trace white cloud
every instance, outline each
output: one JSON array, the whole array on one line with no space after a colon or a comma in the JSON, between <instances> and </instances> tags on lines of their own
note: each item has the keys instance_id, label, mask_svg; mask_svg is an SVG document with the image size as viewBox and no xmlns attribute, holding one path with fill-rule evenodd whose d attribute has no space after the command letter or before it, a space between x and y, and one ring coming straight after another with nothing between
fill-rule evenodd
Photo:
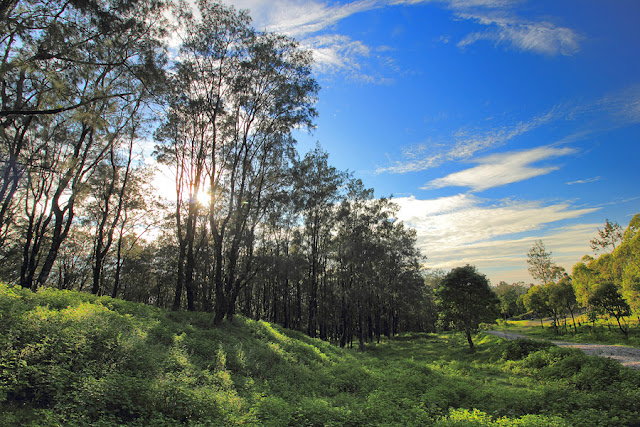
<instances>
[{"instance_id":1,"label":"white cloud","mask_svg":"<svg viewBox=\"0 0 640 427\"><path fill-rule=\"evenodd\" d=\"M541 127L558 119L564 114L559 107L554 107L546 113L535 117L527 121L522 121L510 126L504 126L483 131L479 130L460 129L452 135L453 144L434 143L432 140L427 143L410 146L403 149L403 161L391 161L391 166L377 168L376 173L404 173L421 171L440 166L445 162L467 160L477 153L502 146L513 139Z\"/></svg>"},{"instance_id":2,"label":"white cloud","mask_svg":"<svg viewBox=\"0 0 640 427\"><path fill-rule=\"evenodd\" d=\"M441 188L451 186L469 187L475 191L479 191L520 181L546 174L558 169L558 166L534 167L530 165L542 160L564 156L576 152L571 148L557 148L545 146L529 150L495 154L478 159L473 162L481 165L433 180L426 184L423 189Z\"/></svg>"},{"instance_id":3,"label":"white cloud","mask_svg":"<svg viewBox=\"0 0 640 427\"><path fill-rule=\"evenodd\" d=\"M448 269L468 263L474 264L491 277L494 282L501 280L529 280L526 271L526 254L535 239L542 238L558 264L570 270L573 264L589 251L588 241L596 230L597 224L576 225L548 230L550 224L578 218L598 210L598 208L576 208L567 203L544 204L536 201L523 201L503 200L495 203L467 194L459 195L432 200L421 200L411 197L393 199L400 207L397 217L417 230L418 248L428 257L426 263L427 267Z\"/></svg>"},{"instance_id":4,"label":"white cloud","mask_svg":"<svg viewBox=\"0 0 640 427\"><path fill-rule=\"evenodd\" d=\"M510 16L510 11L521 1L499 0L362 0L340 4L317 0L224 0L239 9L248 9L251 13L254 26L260 30L274 31L292 36L299 40L302 45L313 50L318 72L323 73L346 72L352 76L358 76L359 80L380 83L389 79L374 78L361 70L362 65L372 58L365 51L375 50L358 40L352 40L343 34L334 33L320 42L314 38L320 35L327 36L338 23L352 15L376 9L394 6L402 6L411 7L421 3L439 4L452 10L455 18L469 20L490 28L485 31L472 33L459 42L459 46L463 47L484 39L492 40L496 45L508 45L518 49L548 54L572 54L578 50L578 36L570 29L556 26L547 22L526 21L515 17L502 18L490 17L486 13L501 13L506 16Z\"/></svg>"},{"instance_id":5,"label":"white cloud","mask_svg":"<svg viewBox=\"0 0 640 427\"><path fill-rule=\"evenodd\" d=\"M571 182L567 182L567 185L584 184L589 183L596 182L602 179L600 176L598 176L596 177L590 178L572 181Z\"/></svg>"},{"instance_id":6,"label":"white cloud","mask_svg":"<svg viewBox=\"0 0 640 427\"><path fill-rule=\"evenodd\" d=\"M485 31L472 33L468 35L458 43L458 47L463 48L482 40L492 41L496 45L506 45L518 50L527 51L549 55L574 55L580 50L580 37L576 32L569 28L557 26L549 22L540 22L528 21L513 17L498 17L480 13L459 13L458 16L462 19L471 20L489 28Z\"/></svg>"},{"instance_id":7,"label":"white cloud","mask_svg":"<svg viewBox=\"0 0 640 427\"><path fill-rule=\"evenodd\" d=\"M591 108L597 112L602 111L609 112L620 125L640 123L640 85L634 85L626 88L620 91L606 95L596 102Z\"/></svg>"},{"instance_id":8,"label":"white cloud","mask_svg":"<svg viewBox=\"0 0 640 427\"><path fill-rule=\"evenodd\" d=\"M346 36L334 34L335 35L324 35L305 39L302 44L303 47L312 51L314 58L316 69L322 73L333 73L341 71L345 71L350 74L364 76L361 70L361 63L364 58L370 57L371 53L371 49L361 42L353 40Z\"/></svg>"},{"instance_id":9,"label":"white cloud","mask_svg":"<svg viewBox=\"0 0 640 427\"><path fill-rule=\"evenodd\" d=\"M237 8L250 10L256 28L285 34L296 37L305 36L325 29L354 14L385 5L378 0L362 0L344 4L334 5L327 2L315 0L226 0L226 2L233 5Z\"/></svg>"},{"instance_id":10,"label":"white cloud","mask_svg":"<svg viewBox=\"0 0 640 427\"><path fill-rule=\"evenodd\" d=\"M500 146L504 144L512 139L538 128L554 120L558 119L561 115L558 108L554 107L545 114L535 117L528 121L520 122L513 126L507 126L490 130L484 133L480 132L470 132L467 130L460 130L454 135L455 139L455 145L448 155L452 160L461 159L468 159L476 153L483 150Z\"/></svg>"},{"instance_id":11,"label":"white cloud","mask_svg":"<svg viewBox=\"0 0 640 427\"><path fill-rule=\"evenodd\" d=\"M496 45L505 45L518 50L550 55L572 55L578 52L580 48L580 36L570 28L558 26L550 22L524 19L513 14L514 7L524 1L518 0L395 0L392 4L440 3L452 10L457 18L472 21L488 28L484 31L471 33L459 42L458 46L462 48L482 40L492 41Z\"/></svg>"}]
</instances>

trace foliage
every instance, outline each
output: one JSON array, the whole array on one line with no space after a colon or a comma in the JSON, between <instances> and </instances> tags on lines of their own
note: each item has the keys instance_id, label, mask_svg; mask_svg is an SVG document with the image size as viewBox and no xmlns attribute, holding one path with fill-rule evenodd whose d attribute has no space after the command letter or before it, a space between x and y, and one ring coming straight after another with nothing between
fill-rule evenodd
<instances>
[{"instance_id":1,"label":"foliage","mask_svg":"<svg viewBox=\"0 0 640 427\"><path fill-rule=\"evenodd\" d=\"M497 298L490 288L486 277L478 272L475 267L468 265L451 270L443 279L435 292L440 317L446 326L450 324L456 329L465 333L470 349L474 349L471 333L477 330L480 323L493 322L497 315L496 307L498 302Z\"/></svg>"},{"instance_id":2,"label":"foliage","mask_svg":"<svg viewBox=\"0 0 640 427\"><path fill-rule=\"evenodd\" d=\"M588 357L575 352L551 348L535 351L526 343L517 346L529 353L523 359L506 361L502 358L509 344L489 335L476 337L477 351L473 355L459 346L464 339L458 335L412 334L367 345L364 352L353 352L278 326L237 316L234 321L211 327L211 316L203 313L170 312L145 305L69 291L42 290L36 293L0 284L0 327L7 332L0 337L0 407L5 425L45 426L120 425L144 426L199 425L440 425L535 426L540 425L627 425L639 416L638 374L607 360Z\"/></svg>"},{"instance_id":3,"label":"foliage","mask_svg":"<svg viewBox=\"0 0 640 427\"><path fill-rule=\"evenodd\" d=\"M564 269L553 262L551 257L552 253L547 251L545 246L542 240L536 240L534 246L528 251L527 258L528 270L531 276L543 285L549 282L559 279L564 274Z\"/></svg>"},{"instance_id":4,"label":"foliage","mask_svg":"<svg viewBox=\"0 0 640 427\"><path fill-rule=\"evenodd\" d=\"M622 333L627 336L628 329L624 324L624 318L628 316L634 311L637 315L640 308L640 238L637 231L640 220L640 214L636 214L632 219L623 234L618 225L607 220L604 230L599 230L600 239L594 239L602 249L611 248L612 252L605 252L597 258L586 256L573 267L573 283L578 303L589 312L591 319L595 321L598 316L610 316L615 318Z\"/></svg>"},{"instance_id":5,"label":"foliage","mask_svg":"<svg viewBox=\"0 0 640 427\"><path fill-rule=\"evenodd\" d=\"M506 344L501 357L505 360L520 360L529 355L530 353L551 348L553 344L542 341L537 341L526 339L515 339L517 340L508 341Z\"/></svg>"},{"instance_id":6,"label":"foliage","mask_svg":"<svg viewBox=\"0 0 640 427\"><path fill-rule=\"evenodd\" d=\"M594 308L598 314L603 313L611 316L615 318L618 324L619 328L625 336L628 336L628 327L620 322L625 317L630 315L630 306L623 298L615 284L609 282L605 282L596 286L596 287L588 301L590 306Z\"/></svg>"},{"instance_id":7,"label":"foliage","mask_svg":"<svg viewBox=\"0 0 640 427\"><path fill-rule=\"evenodd\" d=\"M600 250L607 251L610 246L612 251L616 249L616 244L623 240L623 231L620 225L616 222L612 222L607 218L603 229L598 229L598 237L591 239L590 244L595 254Z\"/></svg>"},{"instance_id":8,"label":"foliage","mask_svg":"<svg viewBox=\"0 0 640 427\"><path fill-rule=\"evenodd\" d=\"M509 284L503 281L501 281L494 289L495 292L500 302L500 313L504 319L520 315L526 312L523 297L526 293L528 289L523 282Z\"/></svg>"}]
</instances>

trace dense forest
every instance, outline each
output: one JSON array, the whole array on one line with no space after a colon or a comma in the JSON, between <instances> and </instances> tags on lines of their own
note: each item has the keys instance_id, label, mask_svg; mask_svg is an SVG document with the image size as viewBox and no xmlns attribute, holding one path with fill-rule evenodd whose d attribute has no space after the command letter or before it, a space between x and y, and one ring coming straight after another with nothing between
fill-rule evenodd
<instances>
[{"instance_id":1,"label":"dense forest","mask_svg":"<svg viewBox=\"0 0 640 427\"><path fill-rule=\"evenodd\" d=\"M377 197L350 173L332 167L320 145L300 158L291 131L313 127L318 86L311 74L311 55L288 36L253 30L247 13L214 1L172 3L153 1L4 1L0 10L2 39L0 135L1 139L0 238L1 280L34 290L43 287L84 291L179 310L210 312L215 325L238 314L273 322L345 345L407 330L433 330L435 322L432 294L425 288L413 231L396 220L393 201ZM154 171L147 164L150 157L174 182L175 188L152 189Z\"/></svg>"}]
</instances>

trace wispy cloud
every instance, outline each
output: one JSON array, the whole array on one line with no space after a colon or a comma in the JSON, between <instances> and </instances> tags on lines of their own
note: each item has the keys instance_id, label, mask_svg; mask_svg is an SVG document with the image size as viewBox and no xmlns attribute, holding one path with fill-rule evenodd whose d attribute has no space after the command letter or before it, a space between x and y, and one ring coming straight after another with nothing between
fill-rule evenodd
<instances>
[{"instance_id":1,"label":"wispy cloud","mask_svg":"<svg viewBox=\"0 0 640 427\"><path fill-rule=\"evenodd\" d=\"M634 85L627 87L620 91L606 95L597 101L593 106L596 112L603 111L609 112L620 125L640 123L640 85Z\"/></svg>"},{"instance_id":2,"label":"wispy cloud","mask_svg":"<svg viewBox=\"0 0 640 427\"><path fill-rule=\"evenodd\" d=\"M314 61L317 71L322 74L333 74L339 72L344 72L351 77L355 76L364 81L377 81L360 68L371 58L370 53L371 47L358 40L354 40L331 29L341 21L355 14L386 6L387 4L379 0L363 0L342 4L333 4L318 0L226 0L231 4L240 9L246 9L250 10L254 26L259 29L285 34L296 38L304 48L311 50L314 56Z\"/></svg>"},{"instance_id":3,"label":"wispy cloud","mask_svg":"<svg viewBox=\"0 0 640 427\"><path fill-rule=\"evenodd\" d=\"M459 129L449 136L436 140L432 139L425 143L410 145L402 148L402 160L389 160L390 166L381 166L376 169L377 174L386 173L399 174L422 171L437 167L447 162L468 160L480 153L504 146L512 140L528 133L561 121L581 120L589 124L589 128L565 136L555 141L555 147L575 143L598 134L629 125L640 123L640 85L632 85L620 91L607 94L598 98L579 102L556 105L544 113L514 124L485 129L468 127Z\"/></svg>"},{"instance_id":4,"label":"wispy cloud","mask_svg":"<svg viewBox=\"0 0 640 427\"><path fill-rule=\"evenodd\" d=\"M458 18L470 20L487 27L486 31L470 33L456 45L462 49L481 40L492 41L496 46L505 45L516 50L525 51L554 56L559 55L571 56L577 53L580 49L580 36L572 29L565 27L560 27L552 23L544 21L540 22L530 21L514 17L494 16L482 13L459 13Z\"/></svg>"},{"instance_id":5,"label":"wispy cloud","mask_svg":"<svg viewBox=\"0 0 640 427\"><path fill-rule=\"evenodd\" d=\"M558 148L545 146L529 150L496 154L481 158L474 161L478 166L448 175L431 181L425 185L423 189L443 188L451 186L468 187L475 191L480 191L528 179L555 171L559 166L552 166L536 167L531 165L540 161L575 153L575 149L569 148Z\"/></svg>"},{"instance_id":6,"label":"wispy cloud","mask_svg":"<svg viewBox=\"0 0 640 427\"><path fill-rule=\"evenodd\" d=\"M583 184L589 183L596 182L602 179L600 176L595 177L586 179L577 180L565 183L568 185Z\"/></svg>"},{"instance_id":7,"label":"wispy cloud","mask_svg":"<svg viewBox=\"0 0 640 427\"><path fill-rule=\"evenodd\" d=\"M384 81L384 79L373 79L360 69L362 64L373 57L362 53L366 50L374 50L361 41L351 39L345 35L334 31L335 26L345 19L356 14L387 7L414 7L419 4L430 3L451 9L453 19L470 21L487 28L483 31L471 33L459 42L458 46L465 47L482 40L491 40L496 46L505 45L516 49L551 55L560 54L566 55L576 53L579 48L579 38L573 30L555 25L546 21L525 20L516 16L513 11L520 0L362 0L339 4L318 0L224 0L237 8L250 10L256 29L274 31L295 37L306 47L313 50L318 72L325 73L346 72L352 75L361 75L365 81Z\"/></svg>"},{"instance_id":8,"label":"wispy cloud","mask_svg":"<svg viewBox=\"0 0 640 427\"><path fill-rule=\"evenodd\" d=\"M473 263L486 273L490 272L494 280L529 280L521 275L526 271L526 254L536 238L543 238L548 248L553 251L554 260L569 269L589 250L588 242L599 224L573 225L551 228L560 222L579 218L598 210L598 208L578 208L566 202L546 204L536 201L516 201L512 200L490 201L471 194L461 194L453 196L430 200L422 200L412 197L393 199L400 207L397 217L417 230L418 248L428 257L427 267L448 269L467 263ZM515 272L513 277L507 276L505 271Z\"/></svg>"},{"instance_id":9,"label":"wispy cloud","mask_svg":"<svg viewBox=\"0 0 640 427\"><path fill-rule=\"evenodd\" d=\"M506 46L515 50L526 51L548 55L575 55L580 49L581 36L570 28L559 26L546 20L526 19L519 16L515 13L515 7L524 2L521 0L396 0L391 4L439 3L452 10L457 19L472 21L484 27L486 30L470 33L457 44L461 49L483 40L491 41L497 46Z\"/></svg>"},{"instance_id":10,"label":"wispy cloud","mask_svg":"<svg viewBox=\"0 0 640 427\"><path fill-rule=\"evenodd\" d=\"M519 122L513 125L503 126L487 130L458 129L451 137L452 143L446 144L430 142L406 147L402 151L403 160L397 161L391 161L391 166L381 167L376 168L376 174L387 173L398 174L421 171L440 166L446 162L468 160L477 153L500 147L513 139L559 119L563 114L560 108L554 107L546 113L532 118L531 120Z\"/></svg>"},{"instance_id":11,"label":"wispy cloud","mask_svg":"<svg viewBox=\"0 0 640 427\"><path fill-rule=\"evenodd\" d=\"M322 31L348 17L354 14L380 7L385 3L378 0L363 0L342 4L333 5L323 1L315 0L231 0L230 3L239 8L250 10L254 19L254 23L258 29L273 31L297 37L301 37Z\"/></svg>"}]
</instances>

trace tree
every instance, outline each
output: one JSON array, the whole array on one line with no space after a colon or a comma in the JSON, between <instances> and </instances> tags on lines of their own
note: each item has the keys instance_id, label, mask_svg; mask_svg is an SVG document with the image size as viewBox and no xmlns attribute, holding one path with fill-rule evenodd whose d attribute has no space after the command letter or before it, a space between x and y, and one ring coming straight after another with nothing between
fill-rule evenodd
<instances>
[{"instance_id":1,"label":"tree","mask_svg":"<svg viewBox=\"0 0 640 427\"><path fill-rule=\"evenodd\" d=\"M524 296L523 301L527 310L534 311L539 318L540 319L541 327L544 328L543 321L543 317L548 313L549 309L547 290L544 286L540 285L535 285L530 287L528 291Z\"/></svg>"},{"instance_id":2,"label":"tree","mask_svg":"<svg viewBox=\"0 0 640 427\"><path fill-rule=\"evenodd\" d=\"M590 240L590 245L595 254L600 250L606 251L610 248L613 252L616 248L616 244L622 241L623 237L622 227L616 222L613 223L607 218L603 229L598 229L598 236Z\"/></svg>"},{"instance_id":3,"label":"tree","mask_svg":"<svg viewBox=\"0 0 640 427\"><path fill-rule=\"evenodd\" d=\"M94 169L105 157L124 131L151 100L153 89L162 76L163 54L159 39L162 34L162 4L153 0L88 2L27 0L2 2L0 26L0 93L0 246L9 228L19 228L18 236L23 255L21 285L33 289L46 283L64 241L68 236L75 214L84 197L85 186ZM23 205L27 212L22 216L14 209Z\"/></svg>"},{"instance_id":4,"label":"tree","mask_svg":"<svg viewBox=\"0 0 640 427\"><path fill-rule=\"evenodd\" d=\"M451 324L456 329L465 333L471 351L475 351L471 333L477 330L480 323L495 321L497 314L496 308L498 301L495 293L491 291L487 278L478 272L474 266L467 265L452 270L443 278L439 286L435 291L436 300L441 320L447 324Z\"/></svg>"},{"instance_id":5,"label":"tree","mask_svg":"<svg viewBox=\"0 0 640 427\"><path fill-rule=\"evenodd\" d=\"M547 283L558 279L562 277L564 273L564 268L558 266L552 261L551 252L547 252L544 244L541 240L537 240L534 245L528 252L527 257L528 270L531 276L543 285Z\"/></svg>"},{"instance_id":6,"label":"tree","mask_svg":"<svg viewBox=\"0 0 640 427\"><path fill-rule=\"evenodd\" d=\"M503 281L501 281L495 288L494 290L500 301L500 310L501 314L505 320L510 317L516 316L525 312L525 308L522 302L522 296L526 293L527 289L523 282L509 284Z\"/></svg>"},{"instance_id":7,"label":"tree","mask_svg":"<svg viewBox=\"0 0 640 427\"><path fill-rule=\"evenodd\" d=\"M294 163L292 173L294 182L293 199L297 211L301 213L304 219L304 231L303 235L304 243L308 250L308 286L310 290L308 306L308 323L307 334L312 337L316 336L317 327L319 278L322 274L321 269L323 256L327 252L325 247L329 238L332 225L333 207L339 196L339 189L347 176L328 164L328 154L317 145L315 149L306 154L303 160Z\"/></svg>"},{"instance_id":8,"label":"tree","mask_svg":"<svg viewBox=\"0 0 640 427\"><path fill-rule=\"evenodd\" d=\"M626 316L630 316L630 309L629 305L624 299L618 290L617 286L613 283L609 282L603 282L596 286L592 296L589 299L589 304L595 308L597 312L613 316L616 320L621 331L625 337L628 337L628 327L622 325L621 320Z\"/></svg>"},{"instance_id":9,"label":"tree","mask_svg":"<svg viewBox=\"0 0 640 427\"><path fill-rule=\"evenodd\" d=\"M175 211L175 222L179 245L178 276L173 308L179 309L183 285L186 291L188 310L194 310L198 285L214 297L214 323L220 323L224 318L231 319L235 312L238 296L258 272L254 263L256 231L276 190L294 143L291 133L292 129L309 127L316 113L313 107L318 87L311 75L311 53L301 49L294 40L277 34L258 32L251 28L248 14L214 1L202 0L196 3L197 14L188 2L181 2L178 11L179 21L185 35L174 69L170 99L164 124L156 135L159 143L157 148L158 160L174 167L177 200ZM210 273L197 277L199 250L210 251ZM208 195L209 203L202 203L202 194ZM202 242L208 245L198 246L196 237Z\"/></svg>"},{"instance_id":10,"label":"tree","mask_svg":"<svg viewBox=\"0 0 640 427\"><path fill-rule=\"evenodd\" d=\"M613 254L617 268L621 271L621 276L622 291L623 295L633 311L640 317L640 233L637 232L640 224L640 214L635 214L624 233L622 242L616 249Z\"/></svg>"},{"instance_id":11,"label":"tree","mask_svg":"<svg viewBox=\"0 0 640 427\"><path fill-rule=\"evenodd\" d=\"M577 329L574 314L577 304L576 298L570 277L567 275L556 283L546 284L550 310L554 316L554 324L557 333L557 315L563 313L565 319L564 323L566 332L566 313L569 312L572 318L574 330L577 334Z\"/></svg>"}]
</instances>

